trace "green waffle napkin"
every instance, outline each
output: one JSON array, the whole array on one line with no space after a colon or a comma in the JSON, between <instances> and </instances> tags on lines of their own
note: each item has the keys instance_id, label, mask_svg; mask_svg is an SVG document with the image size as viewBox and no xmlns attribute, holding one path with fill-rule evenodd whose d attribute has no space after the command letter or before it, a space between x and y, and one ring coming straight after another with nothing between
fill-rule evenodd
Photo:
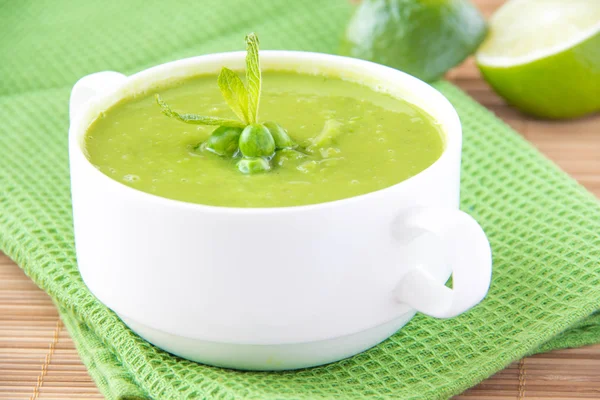
<instances>
[{"instance_id":1,"label":"green waffle napkin","mask_svg":"<svg viewBox=\"0 0 600 400\"><path fill-rule=\"evenodd\" d=\"M435 85L457 107L464 126L464 147L461 208L475 217L489 235L494 255L494 276L488 297L470 312L450 320L439 320L419 315L389 340L357 356L322 367L293 372L273 373L238 372L205 366L174 357L142 341L91 295L79 277L74 254L68 171L67 142L69 90L77 79L86 74L109 69L130 73L170 60L213 52L243 49L243 35L252 29L260 34L263 48L335 52L341 30L351 11L347 0L257 0L250 2L227 0L164 2L109 0L98 2L58 0L0 1L0 249L16 261L37 284L52 296L93 378L108 399L410 399L442 399L461 392L528 353L600 342L600 316L593 313L600 308L600 208L596 199L536 151L526 141L458 89L445 82Z\"/></svg>"}]
</instances>

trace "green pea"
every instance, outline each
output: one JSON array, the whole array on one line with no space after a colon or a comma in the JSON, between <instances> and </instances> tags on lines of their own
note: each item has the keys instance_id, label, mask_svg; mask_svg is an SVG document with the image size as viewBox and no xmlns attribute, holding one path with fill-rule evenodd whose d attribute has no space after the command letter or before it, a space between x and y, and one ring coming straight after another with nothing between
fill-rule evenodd
<instances>
[{"instance_id":1,"label":"green pea","mask_svg":"<svg viewBox=\"0 0 600 400\"><path fill-rule=\"evenodd\" d=\"M273 137L269 131L265 126L258 124L250 124L242 132L239 141L239 148L244 156L249 158L260 157L268 157L274 154L275 148L275 143Z\"/></svg>"},{"instance_id":2,"label":"green pea","mask_svg":"<svg viewBox=\"0 0 600 400\"><path fill-rule=\"evenodd\" d=\"M232 156L237 152L238 148L239 139L242 132L242 128L228 127L222 126L215 129L205 143L204 148L209 151L220 156Z\"/></svg>"},{"instance_id":3,"label":"green pea","mask_svg":"<svg viewBox=\"0 0 600 400\"><path fill-rule=\"evenodd\" d=\"M264 158L260 157L254 158L244 158L240 160L237 164L239 171L245 174L252 174L269 171L271 168L269 161Z\"/></svg>"},{"instance_id":4,"label":"green pea","mask_svg":"<svg viewBox=\"0 0 600 400\"><path fill-rule=\"evenodd\" d=\"M268 121L263 124L270 132L273 137L277 149L286 149L296 147L294 142L283 127L276 123L271 121Z\"/></svg>"}]
</instances>

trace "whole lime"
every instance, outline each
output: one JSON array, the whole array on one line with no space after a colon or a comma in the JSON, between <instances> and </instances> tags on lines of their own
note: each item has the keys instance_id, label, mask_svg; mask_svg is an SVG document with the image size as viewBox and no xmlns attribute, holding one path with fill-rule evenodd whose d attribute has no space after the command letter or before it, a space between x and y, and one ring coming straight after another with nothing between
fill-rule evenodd
<instances>
[{"instance_id":1,"label":"whole lime","mask_svg":"<svg viewBox=\"0 0 600 400\"><path fill-rule=\"evenodd\" d=\"M342 55L365 59L401 70L426 81L433 81L442 77L444 73L461 62L476 50L485 37L487 29L485 21L475 6L468 0L363 0L355 11L347 27L340 51Z\"/></svg>"}]
</instances>

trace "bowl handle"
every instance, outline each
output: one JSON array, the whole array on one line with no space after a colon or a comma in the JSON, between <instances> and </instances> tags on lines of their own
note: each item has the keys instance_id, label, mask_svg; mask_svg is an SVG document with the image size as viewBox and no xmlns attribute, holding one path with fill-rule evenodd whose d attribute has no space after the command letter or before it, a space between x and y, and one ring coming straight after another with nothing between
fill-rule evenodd
<instances>
[{"instance_id":1,"label":"bowl handle","mask_svg":"<svg viewBox=\"0 0 600 400\"><path fill-rule=\"evenodd\" d=\"M468 310L480 302L487 294L491 280L492 258L490 246L484 231L472 217L460 210L447 208L420 208L411 210L400 218L400 225L396 225L395 237L406 243L427 232L437 235L441 240L443 253L452 270L453 288L449 288L437 280L425 270L418 267L407 272L394 289L394 294L397 301L407 304L422 313L439 318L448 318L456 316Z\"/></svg>"},{"instance_id":2,"label":"bowl handle","mask_svg":"<svg viewBox=\"0 0 600 400\"><path fill-rule=\"evenodd\" d=\"M111 90L124 82L127 77L120 73L112 71L103 71L85 76L77 81L71 92L69 110L71 122L77 113L81 110L83 105L87 103L90 99L96 95Z\"/></svg>"}]
</instances>

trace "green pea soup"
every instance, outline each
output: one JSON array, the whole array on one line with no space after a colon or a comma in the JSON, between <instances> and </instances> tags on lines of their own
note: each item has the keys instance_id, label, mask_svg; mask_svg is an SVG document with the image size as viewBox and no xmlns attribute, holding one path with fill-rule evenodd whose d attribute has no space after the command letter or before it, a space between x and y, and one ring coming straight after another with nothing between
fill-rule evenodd
<instances>
[{"instance_id":1,"label":"green pea soup","mask_svg":"<svg viewBox=\"0 0 600 400\"><path fill-rule=\"evenodd\" d=\"M412 104L358 83L343 80L337 77L278 71L263 71L263 87L259 113L260 122L275 121L285 128L299 146L297 151L278 151L271 163L273 167L269 172L247 175L240 172L236 165L239 159L219 156L208 151L202 146L216 126L189 125L163 115L153 96L158 91L174 110L226 118L235 118L218 90L216 75L195 76L119 102L102 113L88 128L84 140L85 152L91 163L103 173L115 180L138 190L171 199L214 206L241 207L277 207L313 204L353 197L389 187L419 173L435 162L445 149L442 129L430 115Z\"/></svg>"}]
</instances>

